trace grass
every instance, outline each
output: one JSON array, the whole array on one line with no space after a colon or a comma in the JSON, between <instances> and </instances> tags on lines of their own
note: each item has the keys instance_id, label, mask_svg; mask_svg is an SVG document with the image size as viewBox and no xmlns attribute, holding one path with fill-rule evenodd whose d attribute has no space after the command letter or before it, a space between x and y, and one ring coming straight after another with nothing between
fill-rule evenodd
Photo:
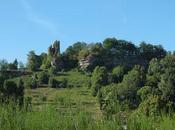
<instances>
[{"instance_id":1,"label":"grass","mask_svg":"<svg viewBox=\"0 0 175 130\"><path fill-rule=\"evenodd\" d=\"M19 110L19 107L15 108L13 104L10 104L6 106L0 106L0 130L125 130L127 127L127 130L175 130L175 115L171 117L164 115L161 117L154 118L152 117L147 117L141 114L128 117L127 121L124 124L117 116L109 120L106 120L99 108L99 105L96 98L91 95L91 89L87 87L89 81L89 77L79 72L75 71L71 71L69 72L63 73L55 78L60 81L66 78L70 84L74 87L70 88L61 88L57 89L53 88L43 88L31 89L25 88L25 97L32 97L32 111L26 111L25 109ZM25 76L24 79L29 77Z\"/></svg>"},{"instance_id":2,"label":"grass","mask_svg":"<svg viewBox=\"0 0 175 130\"><path fill-rule=\"evenodd\" d=\"M99 109L99 105L96 99L97 98L92 97L91 94L91 90L87 88L83 87L80 88L71 88L73 89L67 88L62 88L58 89L50 88L46 88L30 89L26 89L25 94L26 97L32 97L32 103L36 111L40 110L44 106L48 104L49 104L55 107L55 109L59 110L60 111L68 111L68 109L73 109L71 110L78 109L83 112L87 112L90 113L96 117L98 117L102 115L100 110ZM43 99L44 96L44 101Z\"/></svg>"},{"instance_id":3,"label":"grass","mask_svg":"<svg viewBox=\"0 0 175 130\"><path fill-rule=\"evenodd\" d=\"M123 130L126 128L129 130L174 130L175 128L175 115L171 117L171 118L167 116L163 116L162 118L154 119L153 118L142 115L138 117L137 116L130 118L126 124L126 127L119 124L120 121L116 119L110 120L106 120L102 118L98 120L94 119L89 113L85 112L83 112L77 109L74 111L71 110L73 109L69 109L69 113L65 113L60 111L58 111L51 105L44 105L42 111L37 111L28 112L24 110L19 110L17 107L15 110L14 106L10 105L8 106L0 106L0 130Z\"/></svg>"},{"instance_id":4,"label":"grass","mask_svg":"<svg viewBox=\"0 0 175 130\"><path fill-rule=\"evenodd\" d=\"M90 81L90 77L83 73L84 72L79 72L76 70L71 70L73 71L65 72L61 73L60 75L55 77L55 79L57 79L59 81L63 81L65 78L68 82L68 85L74 87L80 87L84 86L88 87L90 82L88 81Z\"/></svg>"},{"instance_id":5,"label":"grass","mask_svg":"<svg viewBox=\"0 0 175 130\"><path fill-rule=\"evenodd\" d=\"M30 112L20 111L16 110L15 113L11 108L13 107L9 106L9 110L6 106L6 108L2 107L0 109L0 129L3 130L102 130L106 130L109 128L113 129L116 128L114 129L118 128L110 123L112 122L105 122L101 120L95 121L88 113L77 111L77 113L76 114L70 110L70 111L71 112L66 114L61 112L55 111L54 107L49 106L45 106L42 111L34 112Z\"/></svg>"}]
</instances>

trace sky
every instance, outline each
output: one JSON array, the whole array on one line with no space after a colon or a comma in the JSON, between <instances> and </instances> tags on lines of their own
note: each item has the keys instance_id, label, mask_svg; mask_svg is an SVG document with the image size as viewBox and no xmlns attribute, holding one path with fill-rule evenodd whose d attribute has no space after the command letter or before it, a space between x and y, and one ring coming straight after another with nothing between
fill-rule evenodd
<instances>
[{"instance_id":1,"label":"sky","mask_svg":"<svg viewBox=\"0 0 175 130\"><path fill-rule=\"evenodd\" d=\"M97 42L101 42L108 37L117 37L115 38L131 41L137 45L143 41L153 44L161 44L166 49L171 51L175 49L175 0L0 0L0 59L5 59L11 62L16 58L20 61L27 62L27 54L30 50L34 50L38 55L42 52L47 52L47 48L56 40L60 40L62 52L69 46L78 41L83 41L88 43Z\"/></svg>"}]
</instances>

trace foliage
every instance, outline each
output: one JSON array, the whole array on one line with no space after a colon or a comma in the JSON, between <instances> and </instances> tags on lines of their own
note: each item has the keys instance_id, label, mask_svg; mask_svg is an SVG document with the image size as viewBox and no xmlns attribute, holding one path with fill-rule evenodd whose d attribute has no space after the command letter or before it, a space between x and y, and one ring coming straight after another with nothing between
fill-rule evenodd
<instances>
[{"instance_id":1,"label":"foliage","mask_svg":"<svg viewBox=\"0 0 175 130\"><path fill-rule=\"evenodd\" d=\"M114 81L112 82L118 83L122 82L124 76L127 72L127 71L126 67L122 66L118 66L114 68L112 72L113 78Z\"/></svg>"},{"instance_id":2,"label":"foliage","mask_svg":"<svg viewBox=\"0 0 175 130\"><path fill-rule=\"evenodd\" d=\"M16 58L13 63L8 64L8 69L11 70L17 70L18 68L18 62Z\"/></svg>"},{"instance_id":3,"label":"foliage","mask_svg":"<svg viewBox=\"0 0 175 130\"><path fill-rule=\"evenodd\" d=\"M51 67L48 71L49 75L56 75L57 74L57 70L56 67Z\"/></svg>"},{"instance_id":4,"label":"foliage","mask_svg":"<svg viewBox=\"0 0 175 130\"><path fill-rule=\"evenodd\" d=\"M56 127L50 125L48 120L44 120L44 113L39 111L41 115L35 116L36 113L22 113L21 120L23 116L27 119L23 128L16 126L22 129L28 128L30 126L25 126L26 122L30 124L32 129L39 128L43 129L45 125L49 129L57 129L61 128L70 129L88 129L89 123L93 124L92 129L100 129L104 128L123 129L127 126L128 129L161 129L152 120L153 117L160 116L161 118L161 113L174 113L175 107L175 57L172 53L167 54L163 47L159 45L154 45L143 42L138 46L135 45L131 42L114 38L107 38L101 43L93 43L89 45L83 42L78 42L67 48L65 52L60 53L60 42L56 41L48 49L48 53L41 53L40 55L36 55L34 51L30 51L28 55L28 62L27 66L28 70L31 70L34 76L27 75L28 79L24 76L13 78L14 76L10 72L25 72L25 68L22 64L18 71L18 63L17 58L12 64L4 60L0 61L0 100L3 102L8 102L12 99L20 105L24 104L24 86L32 89L25 89L30 92L28 96L33 95L34 100L30 101L30 105L35 104L39 105L35 107L37 112L38 109L42 109L44 103L47 104L52 104L53 96L57 102L53 103L54 108L47 116L53 121L59 120L54 116L56 115L68 123L67 127L63 122L53 122L60 124ZM77 112L83 108L79 108L79 104L89 104L89 111L94 111L99 113L103 112L104 116L112 120L114 116L116 122L109 123L109 126L104 125L97 127L100 123L94 124L88 119L84 116L76 117L82 119L82 121L75 123L76 119L72 117L77 114L74 113L64 116L66 112L60 115L57 113L63 112L60 108L77 108ZM87 72L78 70L78 66L79 60L85 61L88 65ZM27 122L34 117L38 120L42 119L43 126ZM75 101L70 98L72 93L66 94L67 88L72 92L75 88L77 92L74 96L78 98ZM41 88L41 92L37 92L39 84L48 84L51 88ZM138 115L137 116L125 118L124 116L127 112ZM11 129L10 123L17 125L10 119L7 124L7 129ZM93 106L98 104L92 100L98 99L99 105L94 110ZM1 114L1 109L7 113L6 109L0 106L0 116ZM144 120L149 122L148 128L144 123ZM58 96L55 88L60 88ZM82 91L83 86L85 88L91 88L84 91ZM91 91L94 97L90 97L89 91ZM89 98L85 101L81 101L82 98ZM5 128L4 122L0 127ZM142 112L143 114L140 119L138 118ZM107 123L103 119L102 124ZM7 120L11 116L6 116ZM158 122L164 122L159 119ZM82 94L84 96L77 97ZM72 68L76 68L73 71ZM58 104L63 106L57 106ZM71 119L66 117L70 117L71 115ZM61 97L60 95L65 95ZM100 106L100 111L98 111Z\"/></svg>"},{"instance_id":5,"label":"foliage","mask_svg":"<svg viewBox=\"0 0 175 130\"><path fill-rule=\"evenodd\" d=\"M29 88L34 89L38 87L38 83L36 75L33 75L33 76L26 79L24 83L25 88Z\"/></svg>"},{"instance_id":6,"label":"foliage","mask_svg":"<svg viewBox=\"0 0 175 130\"><path fill-rule=\"evenodd\" d=\"M40 84L48 84L49 79L49 75L45 72L43 71L39 73L38 76L38 80Z\"/></svg>"},{"instance_id":7,"label":"foliage","mask_svg":"<svg viewBox=\"0 0 175 130\"><path fill-rule=\"evenodd\" d=\"M58 88L59 86L59 82L54 78L50 77L49 80L49 86L53 88Z\"/></svg>"},{"instance_id":8,"label":"foliage","mask_svg":"<svg viewBox=\"0 0 175 130\"><path fill-rule=\"evenodd\" d=\"M30 51L28 55L27 54L28 58L28 62L27 66L29 70L34 71L38 70L40 67L42 63L41 58L40 60L40 56L36 55L34 51Z\"/></svg>"},{"instance_id":9,"label":"foliage","mask_svg":"<svg viewBox=\"0 0 175 130\"><path fill-rule=\"evenodd\" d=\"M101 67L97 66L94 70L92 76L92 92L93 96L97 96L98 92L103 85L106 85L107 81L107 71L105 67Z\"/></svg>"},{"instance_id":10,"label":"foliage","mask_svg":"<svg viewBox=\"0 0 175 130\"><path fill-rule=\"evenodd\" d=\"M154 58L156 58L160 59L165 57L166 56L166 52L161 45L157 45L147 44L144 42L142 42L139 47L141 53L141 57L142 57L149 61Z\"/></svg>"},{"instance_id":11,"label":"foliage","mask_svg":"<svg viewBox=\"0 0 175 130\"><path fill-rule=\"evenodd\" d=\"M3 70L7 70L8 68L8 62L7 61L3 59L4 60L0 60L0 70L2 71Z\"/></svg>"},{"instance_id":12,"label":"foliage","mask_svg":"<svg viewBox=\"0 0 175 130\"><path fill-rule=\"evenodd\" d=\"M19 104L21 106L23 105L24 97L24 84L22 80L20 78L17 84L13 81L7 80L4 82L3 89L2 88L1 92L3 96L2 99L3 97L3 104L4 102L6 103L10 103L8 102L12 101Z\"/></svg>"}]
</instances>

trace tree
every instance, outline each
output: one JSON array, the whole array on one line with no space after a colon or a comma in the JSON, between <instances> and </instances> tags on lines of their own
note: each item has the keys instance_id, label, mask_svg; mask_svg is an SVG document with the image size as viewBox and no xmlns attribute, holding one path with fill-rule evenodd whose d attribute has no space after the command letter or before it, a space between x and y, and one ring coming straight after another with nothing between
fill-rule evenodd
<instances>
[{"instance_id":1,"label":"tree","mask_svg":"<svg viewBox=\"0 0 175 130\"><path fill-rule=\"evenodd\" d=\"M128 72L128 74L124 76L122 83L118 84L115 88L113 92L113 95L118 97L117 98L117 99L122 106L124 106L123 110L124 109L126 109L128 107L130 109L136 109L138 107L139 103L139 96L137 95L137 91L144 86L145 80L145 75L143 67L139 66L135 66L132 70ZM114 98L115 100L115 97ZM127 104L127 107L126 106Z\"/></svg>"},{"instance_id":2,"label":"tree","mask_svg":"<svg viewBox=\"0 0 175 130\"><path fill-rule=\"evenodd\" d=\"M106 52L101 43L96 43L94 44L93 44L89 50L90 52L91 59L93 59L90 64L90 66L88 66L88 70L91 71L93 71L96 66L105 66L105 60Z\"/></svg>"},{"instance_id":3,"label":"tree","mask_svg":"<svg viewBox=\"0 0 175 130\"><path fill-rule=\"evenodd\" d=\"M80 51L78 56L78 60L79 59L85 58L90 55L90 53L88 49L84 49Z\"/></svg>"},{"instance_id":4,"label":"tree","mask_svg":"<svg viewBox=\"0 0 175 130\"><path fill-rule=\"evenodd\" d=\"M145 112L146 110L146 115L158 115L162 113L162 111L167 112L172 111L170 110L175 110L175 86L175 68L174 70L175 64L175 58L173 55L169 55L164 58L160 60L156 59L152 59L150 62L150 64L148 70L146 86L142 88L138 91L138 96L139 94L142 100L139 109L141 112Z\"/></svg>"},{"instance_id":5,"label":"tree","mask_svg":"<svg viewBox=\"0 0 175 130\"><path fill-rule=\"evenodd\" d=\"M8 69L11 70L17 70L18 68L18 62L16 58L13 63L8 64Z\"/></svg>"},{"instance_id":6,"label":"tree","mask_svg":"<svg viewBox=\"0 0 175 130\"><path fill-rule=\"evenodd\" d=\"M107 71L105 67L101 67L97 66L94 70L92 76L92 90L93 96L97 96L98 92L102 86L106 84L107 82Z\"/></svg>"},{"instance_id":7,"label":"tree","mask_svg":"<svg viewBox=\"0 0 175 130\"><path fill-rule=\"evenodd\" d=\"M143 58L149 61L153 58L155 58L160 59L165 57L167 52L166 52L162 46L160 45L156 45L148 44L144 42L142 42L139 47L140 53L142 58Z\"/></svg>"},{"instance_id":8,"label":"tree","mask_svg":"<svg viewBox=\"0 0 175 130\"><path fill-rule=\"evenodd\" d=\"M78 59L79 52L84 49L86 48L87 44L83 42L79 42L75 43L71 46L70 46L67 48L65 53L67 54L65 55L69 55L68 56L73 58L74 59Z\"/></svg>"},{"instance_id":9,"label":"tree","mask_svg":"<svg viewBox=\"0 0 175 130\"><path fill-rule=\"evenodd\" d=\"M18 60L16 58L13 63L14 65L14 69L17 70L18 68Z\"/></svg>"},{"instance_id":10,"label":"tree","mask_svg":"<svg viewBox=\"0 0 175 130\"><path fill-rule=\"evenodd\" d=\"M3 70L7 70L8 68L8 62L7 61L3 59L4 60L0 60L0 70L2 71Z\"/></svg>"},{"instance_id":11,"label":"tree","mask_svg":"<svg viewBox=\"0 0 175 130\"><path fill-rule=\"evenodd\" d=\"M156 58L153 58L150 62L149 64L147 76L146 83L146 85L151 87L153 92L154 91L156 91L154 90L158 88L158 82L159 84L161 77L162 72L163 74L162 70L162 66L160 62L161 61Z\"/></svg>"},{"instance_id":12,"label":"tree","mask_svg":"<svg viewBox=\"0 0 175 130\"><path fill-rule=\"evenodd\" d=\"M162 94L162 98L164 102L164 107L170 107L168 106L170 103L175 111L175 104L174 106L175 102L175 69L173 68L167 70L165 70L167 71L163 74L161 78L161 82L159 84L159 88Z\"/></svg>"},{"instance_id":13,"label":"tree","mask_svg":"<svg viewBox=\"0 0 175 130\"><path fill-rule=\"evenodd\" d=\"M166 70L171 68L175 68L175 56L172 55L168 55L160 61L160 63L162 67L162 72L166 72Z\"/></svg>"},{"instance_id":14,"label":"tree","mask_svg":"<svg viewBox=\"0 0 175 130\"><path fill-rule=\"evenodd\" d=\"M41 61L41 66L40 67L41 69L45 69L46 68L47 60L48 56L47 53L41 53L40 57Z\"/></svg>"},{"instance_id":15,"label":"tree","mask_svg":"<svg viewBox=\"0 0 175 130\"><path fill-rule=\"evenodd\" d=\"M113 49L111 48L115 48L118 43L118 40L115 38L108 38L104 40L103 43L103 47L108 50Z\"/></svg>"},{"instance_id":16,"label":"tree","mask_svg":"<svg viewBox=\"0 0 175 130\"><path fill-rule=\"evenodd\" d=\"M41 65L41 61L40 56L37 56L34 51L30 51L28 55L28 65L27 66L29 70L34 71L38 70L39 69Z\"/></svg>"},{"instance_id":17,"label":"tree","mask_svg":"<svg viewBox=\"0 0 175 130\"><path fill-rule=\"evenodd\" d=\"M133 43L123 40L118 40L115 38L108 38L104 40L103 43L103 47L108 51L108 55L115 55L119 57L123 57L122 58L125 56L135 55L139 52L137 52L137 48Z\"/></svg>"},{"instance_id":18,"label":"tree","mask_svg":"<svg viewBox=\"0 0 175 130\"><path fill-rule=\"evenodd\" d=\"M74 43L71 47L70 45L63 54L63 57L65 68L74 68L78 66L79 54L79 53L87 47L87 44L83 42L76 42L78 43Z\"/></svg>"},{"instance_id":19,"label":"tree","mask_svg":"<svg viewBox=\"0 0 175 130\"><path fill-rule=\"evenodd\" d=\"M123 82L122 81L124 76L127 72L126 68L123 66L118 66L114 68L112 72L114 82L117 83Z\"/></svg>"}]
</instances>

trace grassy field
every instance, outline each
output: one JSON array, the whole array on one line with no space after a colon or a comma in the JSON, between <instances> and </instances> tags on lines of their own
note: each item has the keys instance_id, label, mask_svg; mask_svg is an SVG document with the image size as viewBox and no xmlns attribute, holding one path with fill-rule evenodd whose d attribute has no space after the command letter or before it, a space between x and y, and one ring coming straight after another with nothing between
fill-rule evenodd
<instances>
[{"instance_id":1,"label":"grassy field","mask_svg":"<svg viewBox=\"0 0 175 130\"><path fill-rule=\"evenodd\" d=\"M26 97L32 97L32 100L33 108L35 111L39 111L43 109L44 106L49 105L53 105L51 106L55 108L55 110L62 112L74 112L79 111L88 113L92 115L94 116L92 117L98 118L102 116L101 112L99 108L99 105L96 99L91 94L91 90L85 87L80 87L82 88L62 88L58 89L50 88L46 88L30 89L26 89L25 94Z\"/></svg>"}]
</instances>

